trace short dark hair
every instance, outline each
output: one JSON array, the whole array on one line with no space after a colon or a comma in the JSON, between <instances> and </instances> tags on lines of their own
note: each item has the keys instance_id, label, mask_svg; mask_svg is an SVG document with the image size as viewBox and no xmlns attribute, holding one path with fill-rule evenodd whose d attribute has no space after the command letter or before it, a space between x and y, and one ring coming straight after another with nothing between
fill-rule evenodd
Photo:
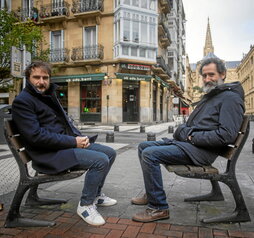
<instances>
[{"instance_id":1,"label":"short dark hair","mask_svg":"<svg viewBox=\"0 0 254 238\"><path fill-rule=\"evenodd\" d=\"M200 75L202 75L202 71L203 67L209 64L214 63L216 65L217 71L220 74L225 73L225 75L227 70L225 65L224 63L221 59L217 58L208 58L206 59L205 59L201 61L201 65L199 71Z\"/></svg>"},{"instance_id":2,"label":"short dark hair","mask_svg":"<svg viewBox=\"0 0 254 238\"><path fill-rule=\"evenodd\" d=\"M33 62L29 65L27 66L25 70L25 74L26 80L29 80L32 70L36 68L41 68L49 74L50 77L51 75L51 67L48 63L41 61L35 61Z\"/></svg>"}]
</instances>

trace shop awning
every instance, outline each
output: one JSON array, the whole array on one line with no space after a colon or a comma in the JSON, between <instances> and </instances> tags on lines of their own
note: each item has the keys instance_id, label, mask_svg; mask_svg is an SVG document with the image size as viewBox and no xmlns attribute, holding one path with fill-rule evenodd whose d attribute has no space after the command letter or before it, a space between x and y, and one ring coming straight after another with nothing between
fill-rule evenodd
<instances>
[{"instance_id":1,"label":"shop awning","mask_svg":"<svg viewBox=\"0 0 254 238\"><path fill-rule=\"evenodd\" d=\"M55 76L51 77L51 79L53 83L70 82L77 82L94 81L99 81L104 80L105 73L102 73L98 74L89 74L73 75L59 76Z\"/></svg>"},{"instance_id":2,"label":"shop awning","mask_svg":"<svg viewBox=\"0 0 254 238\"><path fill-rule=\"evenodd\" d=\"M115 73L116 77L120 79L134 81L147 81L151 80L152 76L148 75L131 74L123 73Z\"/></svg>"},{"instance_id":3,"label":"shop awning","mask_svg":"<svg viewBox=\"0 0 254 238\"><path fill-rule=\"evenodd\" d=\"M155 75L155 80L159 83L163 85L165 87L170 88L170 85L161 79L160 77L156 76Z\"/></svg>"}]
</instances>

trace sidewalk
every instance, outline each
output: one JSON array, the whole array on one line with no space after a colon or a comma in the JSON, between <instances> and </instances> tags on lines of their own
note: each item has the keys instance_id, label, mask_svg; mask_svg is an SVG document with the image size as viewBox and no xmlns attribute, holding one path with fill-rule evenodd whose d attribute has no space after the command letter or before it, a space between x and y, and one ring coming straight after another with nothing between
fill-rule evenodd
<instances>
[{"instance_id":1,"label":"sidewalk","mask_svg":"<svg viewBox=\"0 0 254 238\"><path fill-rule=\"evenodd\" d=\"M254 157L252 153L252 139L254 136L254 122L251 122L251 131L240 158L237 165L237 177L243 193L252 221L246 223L205 225L199 222L200 218L213 216L222 212L231 212L234 208L234 203L231 193L227 187L222 184L222 190L225 196L225 201L219 202L186 203L182 200L186 197L200 194L209 191L210 186L208 181L181 178L163 169L164 186L170 206L170 219L146 224L131 221L132 215L137 212L143 210L146 206L135 206L130 204L130 199L144 192L143 180L141 170L137 156L137 144L135 140L142 138L146 141L146 133L138 133L134 131L139 129L139 125L123 125L129 128L120 127L119 135L123 130L128 131L128 139L133 140L132 143L115 143L104 143L117 149L118 155L107 179L103 191L104 193L118 200L118 204L112 207L98 208L99 212L107 219L107 223L103 226L99 227L93 227L86 224L76 215L76 209L83 184L83 177L72 180L51 184L42 185L40 192L41 196L68 199L68 203L61 206L46 206L34 209L22 207L22 212L26 217L30 217L57 221L57 226L50 228L21 228L9 229L3 228L4 221L13 192L1 196L2 192L0 190L0 202L4 202L5 209L0 214L0 237L48 237L52 238L59 237L110 237L114 238L121 237L147 237L151 238L160 237L198 238L221 237L254 237L254 207L253 203L254 191ZM164 123L146 127L146 132L151 131L156 132L157 139L164 137L173 135L167 133L167 129L170 123ZM98 126L90 126L83 130L91 133L100 132L98 139L104 137L103 133L108 130ZM226 162L219 158L216 162L216 166ZM11 159L0 160L1 169L2 161ZM4 178L0 175L1 181Z\"/></svg>"}]
</instances>

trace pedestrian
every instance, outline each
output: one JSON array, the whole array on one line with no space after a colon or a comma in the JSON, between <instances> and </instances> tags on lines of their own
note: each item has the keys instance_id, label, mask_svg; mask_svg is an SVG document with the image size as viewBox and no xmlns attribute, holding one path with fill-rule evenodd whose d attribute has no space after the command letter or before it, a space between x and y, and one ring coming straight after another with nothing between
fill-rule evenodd
<instances>
[{"instance_id":1,"label":"pedestrian","mask_svg":"<svg viewBox=\"0 0 254 238\"><path fill-rule=\"evenodd\" d=\"M143 174L146 193L141 197L132 198L132 203L138 205L144 205L148 204L148 208L145 211L135 214L132 219L141 222L149 222L169 218L169 208L163 186L160 164L175 165L192 165L196 166L211 165L217 157L220 151L229 144L234 143L243 120L244 112L244 92L240 82L228 83L224 83L226 76L226 69L223 61L217 58L210 58L202 60L200 68L200 73L203 79L203 87L204 95L194 110L190 115L186 123L180 125L173 135L173 139L165 138L159 141L149 141L140 143L138 149L138 154Z\"/></svg>"},{"instance_id":2,"label":"pedestrian","mask_svg":"<svg viewBox=\"0 0 254 238\"><path fill-rule=\"evenodd\" d=\"M23 139L27 151L32 160L32 166L36 171L47 174L55 174L72 169L87 169L81 197L77 210L78 215L86 222L92 225L102 225L106 222L97 210L97 206L111 206L117 204L116 200L108 197L101 191L108 173L116 157L116 151L109 147L95 143L96 136L92 137L82 136L81 132L74 126L59 102L56 96L56 85L50 82L51 68L46 62L36 61L27 66L25 71L26 81L26 86L22 91L15 99L12 105L12 117Z\"/></svg>"}]
</instances>

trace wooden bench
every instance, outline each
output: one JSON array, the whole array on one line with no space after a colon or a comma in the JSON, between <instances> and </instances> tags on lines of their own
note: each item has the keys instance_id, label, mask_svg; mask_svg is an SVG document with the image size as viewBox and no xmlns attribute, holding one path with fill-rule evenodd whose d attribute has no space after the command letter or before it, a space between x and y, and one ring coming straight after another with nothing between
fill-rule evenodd
<instances>
[{"instance_id":1,"label":"wooden bench","mask_svg":"<svg viewBox=\"0 0 254 238\"><path fill-rule=\"evenodd\" d=\"M187 198L183 201L189 202L206 201L220 201L224 200L224 198L220 186L218 182L222 182L227 185L230 189L233 195L235 202L235 208L232 214L228 215L221 215L221 216L204 219L200 221L206 223L229 222L246 222L251 220L240 188L235 173L236 163L239 157L241 151L246 141L249 134L249 117L245 115L242 125L237 138L233 145L228 145L223 151L220 155L221 156L228 160L227 161L226 167L224 172L221 172L216 168L212 166L204 166L178 165L164 165L169 172L173 172L178 175L183 177L201 179L205 179L210 180L212 186L212 190L209 194L197 196L195 197Z\"/></svg>"},{"instance_id":2,"label":"wooden bench","mask_svg":"<svg viewBox=\"0 0 254 238\"><path fill-rule=\"evenodd\" d=\"M50 199L40 198L37 193L38 184L60 181L72 179L76 178L84 174L86 170L70 171L58 174L53 175L41 174L36 172L34 176L30 174L28 168L28 163L31 159L26 150L22 142L22 140L17 128L13 120L11 119L5 119L4 124L4 131L6 140L9 147L18 165L20 176L19 183L17 188L8 213L5 223L5 227L26 227L49 226L54 226L56 222L48 221L44 221L25 218L21 216L20 211L20 207L24 196L27 190L29 191L25 204L29 206L51 205L56 204L66 203L68 201L61 199Z\"/></svg>"}]
</instances>

